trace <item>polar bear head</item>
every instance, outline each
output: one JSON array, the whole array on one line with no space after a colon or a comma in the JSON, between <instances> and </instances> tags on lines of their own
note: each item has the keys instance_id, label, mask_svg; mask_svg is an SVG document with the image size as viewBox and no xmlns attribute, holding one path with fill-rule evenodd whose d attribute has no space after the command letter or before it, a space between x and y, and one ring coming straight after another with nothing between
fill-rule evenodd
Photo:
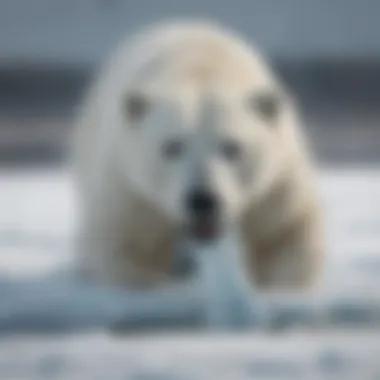
<instances>
[{"instance_id":1,"label":"polar bear head","mask_svg":"<svg viewBox=\"0 0 380 380\"><path fill-rule=\"evenodd\" d=\"M115 122L118 132L115 136L115 153L127 184L177 223L187 227L195 237L205 239L213 238L226 224L236 222L247 210L269 191L271 184L279 178L284 171L295 146L295 124L289 99L260 55L231 35L214 28L196 27L181 28L177 30L168 28L154 33L154 38L148 35L137 44L138 48L126 55L130 60L139 62L134 72L131 68L127 79L120 78L113 84L119 88L114 102L117 115ZM122 67L123 59L119 54L118 65Z\"/></svg>"}]
</instances>

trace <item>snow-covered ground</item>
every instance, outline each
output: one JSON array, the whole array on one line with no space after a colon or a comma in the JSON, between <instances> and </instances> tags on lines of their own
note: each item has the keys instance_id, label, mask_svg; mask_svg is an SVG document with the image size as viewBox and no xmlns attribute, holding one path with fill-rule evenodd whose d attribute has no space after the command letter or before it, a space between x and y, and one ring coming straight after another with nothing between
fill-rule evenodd
<instances>
[{"instance_id":1,"label":"snow-covered ground","mask_svg":"<svg viewBox=\"0 0 380 380\"><path fill-rule=\"evenodd\" d=\"M72 240L75 229L75 210L68 173L64 170L15 171L1 170L0 178L0 379L204 379L214 378L245 379L249 378L296 379L316 378L353 379L380 379L380 332L376 328L380 306L380 168L366 168L324 169L320 176L320 185L326 212L329 249L324 285L314 299L271 302L271 316L282 317L284 323L295 322L297 328L317 314L319 329L293 329L277 335L263 330L244 335L230 334L211 335L205 332L195 335L174 333L170 334L119 337L108 333L103 327L113 323L122 315L141 322L143 317L152 318L153 312L162 317L175 316L176 320L196 320L197 299L187 288L169 290L165 293L146 294L124 293L120 290L96 289L76 283L70 276L69 268L72 255ZM343 322L351 322L355 329L343 327ZM51 334L41 334L41 330L49 330Z\"/></svg>"}]
</instances>

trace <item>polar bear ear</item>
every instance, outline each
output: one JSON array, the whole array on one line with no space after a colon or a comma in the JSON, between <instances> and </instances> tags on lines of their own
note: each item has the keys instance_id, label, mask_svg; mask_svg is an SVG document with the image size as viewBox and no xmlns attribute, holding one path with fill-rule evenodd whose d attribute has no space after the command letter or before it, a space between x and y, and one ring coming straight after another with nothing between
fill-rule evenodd
<instances>
[{"instance_id":1,"label":"polar bear ear","mask_svg":"<svg viewBox=\"0 0 380 380\"><path fill-rule=\"evenodd\" d=\"M124 113L128 120L133 123L138 122L144 117L149 107L150 103L146 95L141 93L133 93L125 95L124 106Z\"/></svg>"},{"instance_id":2,"label":"polar bear ear","mask_svg":"<svg viewBox=\"0 0 380 380\"><path fill-rule=\"evenodd\" d=\"M268 121L268 122L275 121L279 115L281 111L282 105L282 98L280 94L275 91L269 90L263 90L250 96L249 102L249 106L251 110L258 113L261 117Z\"/></svg>"}]
</instances>

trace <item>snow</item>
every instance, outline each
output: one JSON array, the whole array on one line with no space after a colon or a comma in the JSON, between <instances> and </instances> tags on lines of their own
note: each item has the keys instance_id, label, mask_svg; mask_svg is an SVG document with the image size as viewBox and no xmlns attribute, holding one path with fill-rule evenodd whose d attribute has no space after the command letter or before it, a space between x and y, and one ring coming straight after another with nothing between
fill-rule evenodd
<instances>
[{"instance_id":1,"label":"snow","mask_svg":"<svg viewBox=\"0 0 380 380\"><path fill-rule=\"evenodd\" d=\"M150 323L163 320L195 323L199 316L197 292L186 286L143 294L115 289L90 287L76 282L71 273L72 248L76 217L69 175L66 170L0 171L0 379L11 379L200 379L213 377L224 379L272 378L277 379L333 378L338 379L380 379L380 335L377 326L380 316L380 168L325 168L321 173L319 182L326 213L329 248L324 283L320 293L304 299L294 299L284 296L268 299L268 318L279 319L289 329L282 332L255 330L249 333L173 332L121 336L112 334L107 328L121 317L143 325L145 319Z\"/></svg>"},{"instance_id":2,"label":"snow","mask_svg":"<svg viewBox=\"0 0 380 380\"><path fill-rule=\"evenodd\" d=\"M4 379L141 379L171 379L175 380L190 379L317 379L376 379L379 374L376 364L379 356L379 347L377 337L354 334L348 337L343 334L332 336L321 336L317 338L294 334L291 338L285 337L213 335L199 335L189 336L179 335L121 339L113 339L105 334L92 333L87 335L68 335L51 338L6 338L0 349L0 373Z\"/></svg>"}]
</instances>

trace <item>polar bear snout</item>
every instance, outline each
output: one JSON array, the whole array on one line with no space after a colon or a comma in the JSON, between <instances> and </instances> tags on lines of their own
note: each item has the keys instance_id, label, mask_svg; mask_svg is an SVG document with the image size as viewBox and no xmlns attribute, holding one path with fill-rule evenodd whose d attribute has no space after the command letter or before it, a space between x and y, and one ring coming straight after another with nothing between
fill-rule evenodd
<instances>
[{"instance_id":1,"label":"polar bear snout","mask_svg":"<svg viewBox=\"0 0 380 380\"><path fill-rule=\"evenodd\" d=\"M199 240L209 240L214 238L217 236L220 229L221 219L220 214L220 200L218 194L210 190L201 188L195 188L188 193L185 200L185 206L189 221L190 233L193 237Z\"/></svg>"},{"instance_id":2,"label":"polar bear snout","mask_svg":"<svg viewBox=\"0 0 380 380\"><path fill-rule=\"evenodd\" d=\"M203 189L197 189L190 191L187 197L186 204L188 212L192 215L196 217L208 217L213 216L218 213L219 205L219 200L216 194L211 191Z\"/></svg>"}]
</instances>

